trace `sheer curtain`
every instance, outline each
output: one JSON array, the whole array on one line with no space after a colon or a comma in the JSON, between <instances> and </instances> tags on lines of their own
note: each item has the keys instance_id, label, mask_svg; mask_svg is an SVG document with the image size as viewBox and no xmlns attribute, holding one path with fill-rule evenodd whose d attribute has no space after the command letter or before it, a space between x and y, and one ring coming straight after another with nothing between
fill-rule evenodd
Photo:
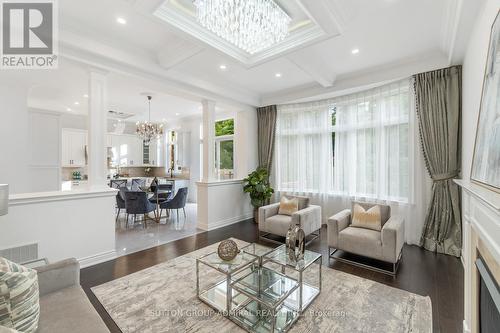
<instances>
[{"instance_id":1,"label":"sheer curtain","mask_svg":"<svg viewBox=\"0 0 500 333\"><path fill-rule=\"evenodd\" d=\"M310 196L313 202L322 206L324 220L345 208L350 208L351 200L358 200L391 204L392 212L405 218L407 243L418 244L425 214L426 181L424 165L418 145L418 134L415 124L414 100L408 79L358 93L318 102L278 106L278 113L276 134L275 171L274 177L278 193L286 192Z\"/></svg>"}]
</instances>

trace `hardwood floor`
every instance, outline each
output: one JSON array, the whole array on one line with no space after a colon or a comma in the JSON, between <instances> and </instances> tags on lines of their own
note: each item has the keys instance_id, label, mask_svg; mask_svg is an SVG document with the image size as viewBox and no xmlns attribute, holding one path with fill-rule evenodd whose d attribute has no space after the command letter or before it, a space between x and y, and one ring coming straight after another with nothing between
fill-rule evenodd
<instances>
[{"instance_id":1,"label":"hardwood floor","mask_svg":"<svg viewBox=\"0 0 500 333\"><path fill-rule=\"evenodd\" d=\"M434 332L452 333L462 332L463 308L463 267L459 259L443 255L437 255L415 246L406 245L404 249L402 262L396 278L386 275L331 260L324 260L323 263L329 267L424 296L430 296L432 303ZM81 284L92 303L112 333L121 331L119 329L93 294L90 288L188 253L230 237L236 238L249 242L254 242L258 239L257 226L251 221L244 221L227 227L195 235L143 251L131 254L81 270ZM326 235L326 227L323 227L321 237L310 244L307 248L322 253L326 259L328 254Z\"/></svg>"}]
</instances>

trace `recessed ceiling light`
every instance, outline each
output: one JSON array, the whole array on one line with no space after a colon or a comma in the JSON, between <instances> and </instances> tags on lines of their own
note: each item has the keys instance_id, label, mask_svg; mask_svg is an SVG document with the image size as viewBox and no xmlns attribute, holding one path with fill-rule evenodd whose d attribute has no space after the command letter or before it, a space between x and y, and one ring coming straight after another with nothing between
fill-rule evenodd
<instances>
[{"instance_id":1,"label":"recessed ceiling light","mask_svg":"<svg viewBox=\"0 0 500 333\"><path fill-rule=\"evenodd\" d=\"M282 76L282 74L280 73L276 73L275 76L277 78L281 78Z\"/></svg>"},{"instance_id":2,"label":"recessed ceiling light","mask_svg":"<svg viewBox=\"0 0 500 333\"><path fill-rule=\"evenodd\" d=\"M179 113L175 113L176 116L179 116L181 114Z\"/></svg>"},{"instance_id":3,"label":"recessed ceiling light","mask_svg":"<svg viewBox=\"0 0 500 333\"><path fill-rule=\"evenodd\" d=\"M73 110L70 108L65 109L69 112L71 112Z\"/></svg>"},{"instance_id":4,"label":"recessed ceiling light","mask_svg":"<svg viewBox=\"0 0 500 333\"><path fill-rule=\"evenodd\" d=\"M225 64L221 64L219 67L219 69L224 70L222 71L227 70L227 66Z\"/></svg>"},{"instance_id":5,"label":"recessed ceiling light","mask_svg":"<svg viewBox=\"0 0 500 333\"><path fill-rule=\"evenodd\" d=\"M79 105L80 104L77 100L76 102L75 100L74 105Z\"/></svg>"},{"instance_id":6,"label":"recessed ceiling light","mask_svg":"<svg viewBox=\"0 0 500 333\"><path fill-rule=\"evenodd\" d=\"M116 20L117 23L124 25L128 22L127 21L125 18L121 17L117 17Z\"/></svg>"},{"instance_id":7,"label":"recessed ceiling light","mask_svg":"<svg viewBox=\"0 0 500 333\"><path fill-rule=\"evenodd\" d=\"M353 49L351 52L353 55L358 54L360 52L359 49L355 48L357 49Z\"/></svg>"},{"instance_id":8,"label":"recessed ceiling light","mask_svg":"<svg viewBox=\"0 0 500 333\"><path fill-rule=\"evenodd\" d=\"M83 97L85 98L89 98L89 95L88 94L84 94Z\"/></svg>"}]
</instances>

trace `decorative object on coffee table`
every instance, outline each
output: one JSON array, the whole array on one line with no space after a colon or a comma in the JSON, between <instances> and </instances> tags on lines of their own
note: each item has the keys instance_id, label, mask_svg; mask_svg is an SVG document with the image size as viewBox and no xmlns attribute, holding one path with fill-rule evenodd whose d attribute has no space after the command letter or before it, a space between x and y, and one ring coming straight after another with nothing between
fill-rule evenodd
<instances>
[{"instance_id":1,"label":"decorative object on coffee table","mask_svg":"<svg viewBox=\"0 0 500 333\"><path fill-rule=\"evenodd\" d=\"M295 261L300 260L304 258L305 244L305 234L303 230L299 226L295 225L295 226L292 225L288 230L286 236L286 242L287 252L290 260Z\"/></svg>"},{"instance_id":2,"label":"decorative object on coffee table","mask_svg":"<svg viewBox=\"0 0 500 333\"><path fill-rule=\"evenodd\" d=\"M224 240L219 244L218 249L217 251L218 255L222 260L229 261L233 260L237 255L240 252L236 243L232 240Z\"/></svg>"}]
</instances>

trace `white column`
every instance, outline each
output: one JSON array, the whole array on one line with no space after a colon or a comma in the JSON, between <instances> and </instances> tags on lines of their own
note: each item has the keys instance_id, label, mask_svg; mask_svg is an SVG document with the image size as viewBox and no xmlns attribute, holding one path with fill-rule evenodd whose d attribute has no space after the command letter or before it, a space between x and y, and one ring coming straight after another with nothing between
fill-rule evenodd
<instances>
[{"instance_id":1,"label":"white column","mask_svg":"<svg viewBox=\"0 0 500 333\"><path fill-rule=\"evenodd\" d=\"M248 153L247 151L248 135L248 125L245 112L241 111L236 113L234 121L235 121L234 146L234 154L233 158L234 162L234 167L235 179L241 179L245 178L248 173L247 163L247 159L246 157Z\"/></svg>"},{"instance_id":2,"label":"white column","mask_svg":"<svg viewBox=\"0 0 500 333\"><path fill-rule=\"evenodd\" d=\"M106 158L106 143L107 121L107 101L106 72L96 69L89 70L89 90L88 113L88 168L89 186L93 188L106 187L106 182L107 165Z\"/></svg>"},{"instance_id":3,"label":"white column","mask_svg":"<svg viewBox=\"0 0 500 333\"><path fill-rule=\"evenodd\" d=\"M214 145L215 133L215 102L208 100L202 100L203 120L203 182L209 182L215 179L214 163L215 163L214 159L215 149Z\"/></svg>"}]
</instances>

